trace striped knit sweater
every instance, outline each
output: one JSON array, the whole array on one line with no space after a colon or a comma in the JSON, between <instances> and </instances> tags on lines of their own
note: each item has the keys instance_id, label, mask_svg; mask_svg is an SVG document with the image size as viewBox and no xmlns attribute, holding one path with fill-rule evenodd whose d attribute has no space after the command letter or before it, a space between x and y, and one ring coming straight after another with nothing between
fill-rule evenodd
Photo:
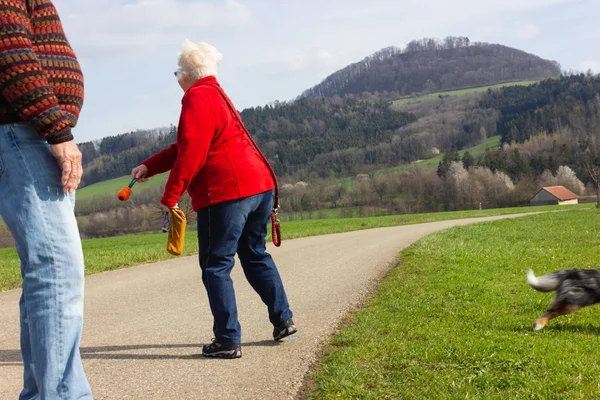
<instances>
[{"instance_id":1,"label":"striped knit sweater","mask_svg":"<svg viewBox=\"0 0 600 400\"><path fill-rule=\"evenodd\" d=\"M83 77L78 61L65 35L57 12L51 0L0 0L0 124L23 122L30 123L51 145L73 140L71 129L76 125L83 102Z\"/></svg>"}]
</instances>

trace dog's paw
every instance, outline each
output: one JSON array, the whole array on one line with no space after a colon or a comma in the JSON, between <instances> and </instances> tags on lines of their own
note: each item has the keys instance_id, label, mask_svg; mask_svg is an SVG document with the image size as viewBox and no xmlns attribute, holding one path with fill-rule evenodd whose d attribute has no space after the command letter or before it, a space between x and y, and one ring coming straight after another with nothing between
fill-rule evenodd
<instances>
[{"instance_id":1,"label":"dog's paw","mask_svg":"<svg viewBox=\"0 0 600 400\"><path fill-rule=\"evenodd\" d=\"M546 326L537 322L535 322L533 326L533 330L536 331L538 331L544 328Z\"/></svg>"}]
</instances>

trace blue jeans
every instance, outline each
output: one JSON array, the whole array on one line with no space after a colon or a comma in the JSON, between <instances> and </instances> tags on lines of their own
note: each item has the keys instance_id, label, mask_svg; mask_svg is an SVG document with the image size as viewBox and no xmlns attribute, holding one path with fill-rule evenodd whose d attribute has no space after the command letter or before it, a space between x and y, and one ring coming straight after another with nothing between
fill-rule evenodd
<instances>
[{"instance_id":1,"label":"blue jeans","mask_svg":"<svg viewBox=\"0 0 600 400\"><path fill-rule=\"evenodd\" d=\"M22 291L20 306L21 351L24 364L24 386L19 399L92 399L91 391L83 369L79 349L83 321L84 263L80 238L74 213L75 196L62 193L61 173L57 162L51 154L49 145L27 124L0 125L0 214L15 239L17 251L21 261Z\"/></svg>"},{"instance_id":2,"label":"blue jeans","mask_svg":"<svg viewBox=\"0 0 600 400\"><path fill-rule=\"evenodd\" d=\"M234 289L230 274L234 264L234 257L237 253L247 280L267 307L270 323L276 325L292 317L284 287L276 266L271 256L266 251L267 226L274 199L272 190L258 195L209 206L198 211L199 256L203 282L207 291L211 310L214 318L213 332L216 339L230 343L241 344L241 329L238 319Z\"/></svg>"}]
</instances>

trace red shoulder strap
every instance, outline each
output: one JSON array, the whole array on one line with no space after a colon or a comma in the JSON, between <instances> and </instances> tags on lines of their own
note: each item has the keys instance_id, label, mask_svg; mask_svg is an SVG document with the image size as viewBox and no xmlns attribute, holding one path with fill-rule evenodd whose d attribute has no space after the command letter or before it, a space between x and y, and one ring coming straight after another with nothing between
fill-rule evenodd
<instances>
[{"instance_id":1,"label":"red shoulder strap","mask_svg":"<svg viewBox=\"0 0 600 400\"><path fill-rule=\"evenodd\" d=\"M205 85L215 88L221 95L227 104L231 112L238 122L268 168L271 174L275 187L274 203L270 218L271 218L272 228L272 239L275 246L279 247L282 243L280 228L280 222L278 218L279 206L279 191L277 177L270 163L267 158L262 152L245 126L240 115L233 105L231 101L221 88L217 85L206 83Z\"/></svg>"}]
</instances>

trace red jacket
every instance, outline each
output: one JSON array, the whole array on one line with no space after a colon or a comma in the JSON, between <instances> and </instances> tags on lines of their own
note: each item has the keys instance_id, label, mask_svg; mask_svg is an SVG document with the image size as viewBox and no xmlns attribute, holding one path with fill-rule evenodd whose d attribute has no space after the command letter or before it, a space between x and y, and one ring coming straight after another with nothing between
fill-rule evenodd
<instances>
[{"instance_id":1,"label":"red jacket","mask_svg":"<svg viewBox=\"0 0 600 400\"><path fill-rule=\"evenodd\" d=\"M275 188L275 181L268 163L254 146L217 89L211 86L218 86L217 78L210 76L199 80L184 94L176 141L173 145L142 162L148 169L148 177L171 170L161 203L169 207L174 207L186 189L192 198L192 205L195 211L208 206L255 195Z\"/></svg>"}]
</instances>

